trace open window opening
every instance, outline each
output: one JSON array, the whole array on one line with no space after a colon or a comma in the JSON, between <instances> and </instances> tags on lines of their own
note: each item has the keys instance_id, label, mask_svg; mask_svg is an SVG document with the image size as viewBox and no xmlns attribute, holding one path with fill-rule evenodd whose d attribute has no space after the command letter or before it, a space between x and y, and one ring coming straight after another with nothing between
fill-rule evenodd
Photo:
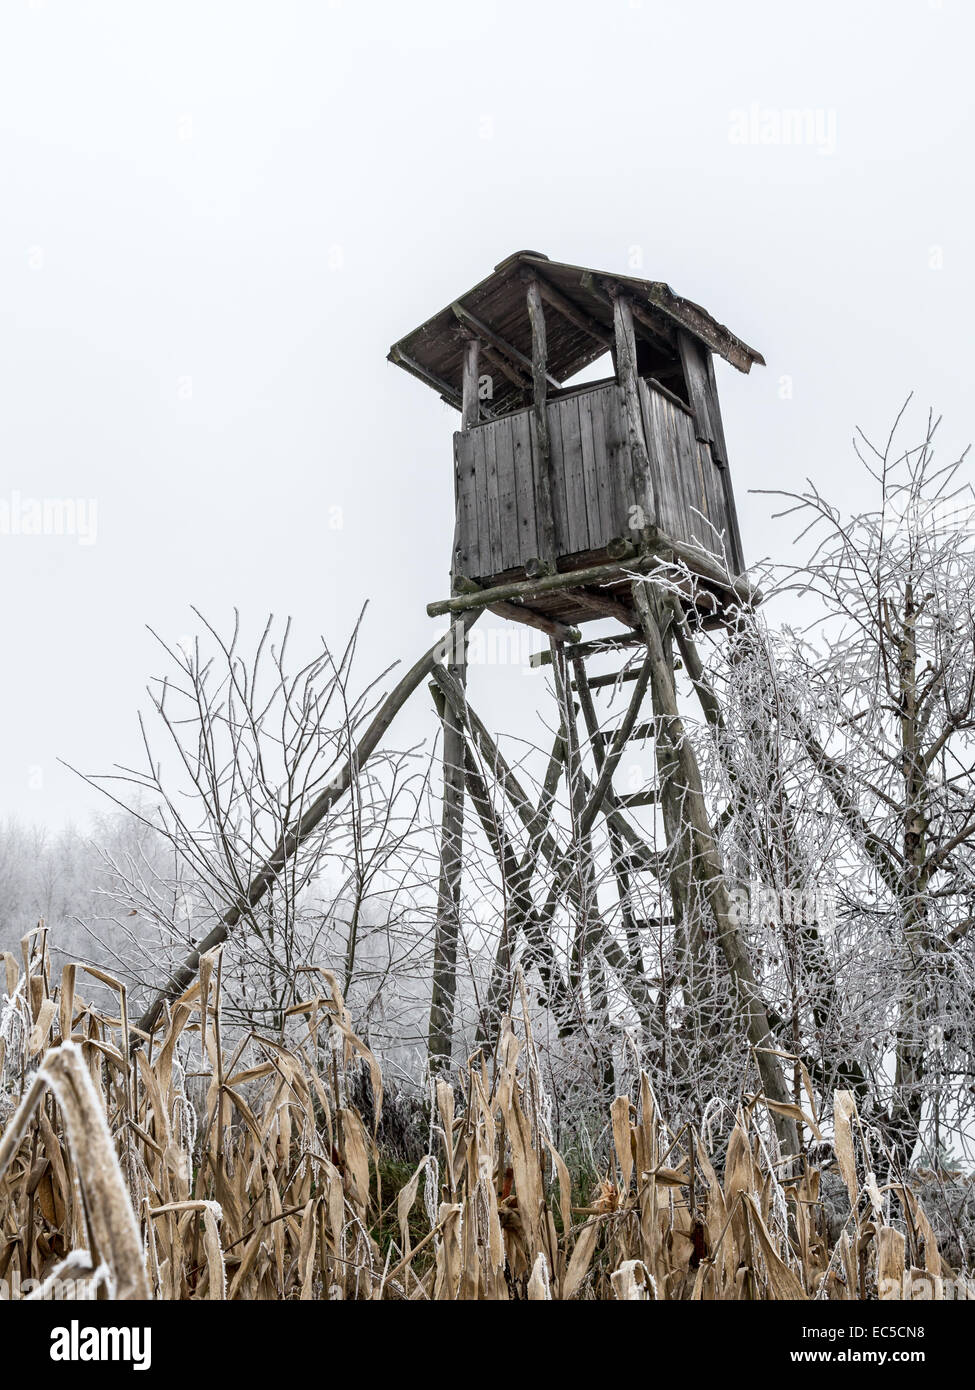
<instances>
[{"instance_id":1,"label":"open window opening","mask_svg":"<svg viewBox=\"0 0 975 1390\"><path fill-rule=\"evenodd\" d=\"M677 352L660 348L638 336L636 345L637 351L637 372L640 377L656 380L674 394L689 408L691 407L690 395L681 356Z\"/></svg>"},{"instance_id":2,"label":"open window opening","mask_svg":"<svg viewBox=\"0 0 975 1390\"><path fill-rule=\"evenodd\" d=\"M590 385L613 379L615 372L615 367L612 353L607 350L581 370L565 380L560 387L560 392L570 391L583 386Z\"/></svg>"}]
</instances>

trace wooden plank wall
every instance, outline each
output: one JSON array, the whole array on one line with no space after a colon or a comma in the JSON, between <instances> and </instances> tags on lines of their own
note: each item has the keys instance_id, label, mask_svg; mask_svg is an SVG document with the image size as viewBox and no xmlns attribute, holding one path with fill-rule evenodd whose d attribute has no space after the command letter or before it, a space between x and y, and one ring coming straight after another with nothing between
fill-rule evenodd
<instances>
[{"instance_id":1,"label":"wooden plank wall","mask_svg":"<svg viewBox=\"0 0 975 1390\"><path fill-rule=\"evenodd\" d=\"M457 526L455 552L459 572L471 578L484 579L519 569L542 553L538 522L538 458L531 410L521 410L455 435ZM550 401L547 414L555 490L553 501L558 555L566 556L602 550L615 537L630 535L634 497L630 453L617 385L613 383ZM717 544L707 522L727 531L730 518L721 469L715 465L709 442L699 438L693 417L641 379L640 396L658 513L653 519L663 531L682 541L695 540L713 550Z\"/></svg>"}]
</instances>

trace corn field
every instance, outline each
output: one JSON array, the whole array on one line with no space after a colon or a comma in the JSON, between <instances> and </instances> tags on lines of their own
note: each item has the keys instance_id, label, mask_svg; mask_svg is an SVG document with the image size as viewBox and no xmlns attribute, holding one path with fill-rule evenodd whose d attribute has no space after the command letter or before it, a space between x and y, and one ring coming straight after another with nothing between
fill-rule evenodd
<instances>
[{"instance_id":1,"label":"corn field","mask_svg":"<svg viewBox=\"0 0 975 1390\"><path fill-rule=\"evenodd\" d=\"M970 1296L969 1282L944 1262L920 1198L904 1181L881 1184L868 1164L870 1148L849 1092L835 1095L835 1161L849 1197L849 1216L830 1244L820 1197L821 1172L808 1160L799 1174L778 1173L763 1100L754 1097L722 1139L667 1127L644 1072L633 1096L618 1096L607 1119L608 1164L583 1205L577 1200L569 1167L551 1140L531 1026L508 1019L494 1056L470 1061L453 1087L439 1079L431 1099L430 1151L394 1193L383 1190L374 1123L349 1101L351 1077L364 1073L378 1117L384 1084L374 1056L352 1030L338 985L332 976L294 1010L298 1034L290 1047L250 1033L229 1052L221 1042L220 955L204 956L198 981L173 1007L153 1039L137 1039L129 1022L125 987L102 972L70 963L54 982L44 933L24 938L22 962L5 953L0 1152L0 1278L41 1298L71 1278L83 1295L125 1299L400 1300L850 1300L903 1296L919 1286L923 1297ZM117 1015L86 1004L76 986L85 974L116 994ZM816 1116L797 1107L796 1119L819 1141Z\"/></svg>"}]
</instances>

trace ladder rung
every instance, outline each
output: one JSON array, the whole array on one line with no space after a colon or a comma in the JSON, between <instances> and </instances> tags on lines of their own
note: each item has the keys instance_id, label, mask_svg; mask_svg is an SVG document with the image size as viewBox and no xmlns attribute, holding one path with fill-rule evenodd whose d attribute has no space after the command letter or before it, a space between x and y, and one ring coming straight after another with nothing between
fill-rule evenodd
<instances>
[{"instance_id":1,"label":"ladder rung","mask_svg":"<svg viewBox=\"0 0 975 1390\"><path fill-rule=\"evenodd\" d=\"M635 680L639 677L640 668L636 666L630 669L615 673L611 672L590 677L587 682L590 689L603 688ZM674 671L683 669L681 660L675 660L673 664ZM572 681L572 689L578 689L577 683Z\"/></svg>"},{"instance_id":2,"label":"ladder rung","mask_svg":"<svg viewBox=\"0 0 975 1390\"><path fill-rule=\"evenodd\" d=\"M658 793L656 789L651 789L646 791L629 794L617 795L617 801L622 809L634 809L657 804L658 798Z\"/></svg>"},{"instance_id":3,"label":"ladder rung","mask_svg":"<svg viewBox=\"0 0 975 1390\"><path fill-rule=\"evenodd\" d=\"M655 734L653 721L648 721L635 726L629 737L629 742L644 740L648 738L653 738Z\"/></svg>"},{"instance_id":4,"label":"ladder rung","mask_svg":"<svg viewBox=\"0 0 975 1390\"><path fill-rule=\"evenodd\" d=\"M588 678L588 685L590 689L600 688L615 685L619 683L632 681L637 679L641 671L637 668L619 673L608 673ZM573 681L572 686L573 691L578 689L577 683Z\"/></svg>"},{"instance_id":5,"label":"ladder rung","mask_svg":"<svg viewBox=\"0 0 975 1390\"><path fill-rule=\"evenodd\" d=\"M642 634L633 633L624 634L599 638L565 647L565 656L570 660L577 657L584 659L617 650L646 645ZM552 664L553 657L550 649L530 655L530 663L533 668L538 668Z\"/></svg>"}]
</instances>

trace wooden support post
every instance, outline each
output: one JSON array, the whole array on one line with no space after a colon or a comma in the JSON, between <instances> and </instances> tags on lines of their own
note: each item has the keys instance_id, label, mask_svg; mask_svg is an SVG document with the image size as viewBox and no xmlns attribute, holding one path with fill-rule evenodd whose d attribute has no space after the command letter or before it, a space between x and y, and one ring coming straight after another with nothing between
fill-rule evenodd
<instances>
[{"instance_id":1,"label":"wooden support post","mask_svg":"<svg viewBox=\"0 0 975 1390\"><path fill-rule=\"evenodd\" d=\"M693 873L695 850L690 826L684 813L684 789L680 775L676 750L672 742L669 717L670 703L662 704L659 684L652 688L654 717L651 723L657 778L656 794L661 808L666 846L667 882L671 897L674 957L686 1007L686 1028L699 1049L698 1058L721 1043L721 1026L711 1002L713 992L707 975L709 949L703 926L700 891ZM653 608L662 642L670 689L676 702L674 675L677 664L674 659L671 629L665 620L670 614L657 595L647 597Z\"/></svg>"},{"instance_id":2,"label":"wooden support post","mask_svg":"<svg viewBox=\"0 0 975 1390\"><path fill-rule=\"evenodd\" d=\"M549 863L556 881L541 912L531 911L524 923L526 946L548 973L543 978L549 1001L560 1020L560 1034L564 1036L580 1023L575 1000L563 979L547 931L561 894L574 895L575 877L546 827L558 780L551 762L546 779L546 790L539 808L532 807L513 772L480 720L467 705L467 723L478 744L482 756L531 838L520 868L527 873L523 889L527 892L536 859L540 853ZM648 985L610 934L597 919L595 923L607 963L618 974L642 1020L648 1020L654 1006ZM610 809L616 802L610 785L603 796L606 820L630 843L630 864L655 873L655 857L621 814ZM433 677L455 709L461 708L462 692L459 685L442 666L433 666ZM578 776L584 793L591 798L595 789L581 768ZM553 759L559 754L564 758L565 738L557 739Z\"/></svg>"},{"instance_id":3,"label":"wooden support post","mask_svg":"<svg viewBox=\"0 0 975 1390\"><path fill-rule=\"evenodd\" d=\"M462 394L462 430L467 431L478 424L480 416L479 387L479 366L480 344L477 337L471 337L467 342L463 371Z\"/></svg>"},{"instance_id":4,"label":"wooden support post","mask_svg":"<svg viewBox=\"0 0 975 1390\"><path fill-rule=\"evenodd\" d=\"M466 703L463 688L450 671L441 665L434 665L432 673L434 679L443 691L451 708L463 717L473 736L485 764L498 782L529 835L540 835L537 847L553 864L560 857L554 838L544 828L547 822L547 815L533 807L521 784L483 723Z\"/></svg>"},{"instance_id":5,"label":"wooden support post","mask_svg":"<svg viewBox=\"0 0 975 1390\"><path fill-rule=\"evenodd\" d=\"M524 932L531 957L537 961L547 998L556 1006L562 1007L561 974L557 967L553 971L554 953L544 948L549 945L547 937L543 937L539 951L539 934L535 928L536 918L530 894L531 883L537 864L538 846L548 827L565 758L565 729L561 728L556 735L542 787L535 828L513 874L508 873L499 859L506 883L505 918L492 972L486 1004L480 1013L476 1044L479 1049L495 1042L500 1018L500 1003L510 992L510 964L520 928Z\"/></svg>"},{"instance_id":6,"label":"wooden support post","mask_svg":"<svg viewBox=\"0 0 975 1390\"><path fill-rule=\"evenodd\" d=\"M612 825L611 816L619 814L608 809L615 801L612 785L612 778L638 714L652 672L649 657L643 664L626 713L603 758L595 785L588 784L578 760L570 764L570 784L575 781L577 793L572 796L573 820L573 838L576 846L586 846L597 815L602 812ZM555 876L542 916L543 921L551 920L563 892L570 892L579 902L584 923L591 917L598 925L599 921L594 904L589 904L583 894L583 883L570 867L570 873ZM583 961L588 945L588 931L580 939L574 953L578 966ZM557 659L554 665L557 689L560 681L559 664Z\"/></svg>"},{"instance_id":7,"label":"wooden support post","mask_svg":"<svg viewBox=\"0 0 975 1390\"><path fill-rule=\"evenodd\" d=\"M536 475L536 502L538 513L542 558L554 568L557 553L553 497L554 493L551 466L551 453L548 429L547 406L547 342L544 310L537 280L533 278L527 284L527 300L532 336L533 419L539 466Z\"/></svg>"},{"instance_id":8,"label":"wooden support post","mask_svg":"<svg viewBox=\"0 0 975 1390\"><path fill-rule=\"evenodd\" d=\"M428 1040L428 1059L431 1072L449 1072L451 1058L456 987L457 952L461 926L460 912L463 847L465 766L464 715L462 709L446 706L443 723L443 792L440 849L440 872L435 931L432 992ZM466 681L466 635L464 627L454 624L454 647L447 669L461 690L463 700Z\"/></svg>"},{"instance_id":9,"label":"wooden support post","mask_svg":"<svg viewBox=\"0 0 975 1390\"><path fill-rule=\"evenodd\" d=\"M462 536L460 500L462 487L461 471L470 467L471 440L460 437L455 442L454 496L455 502L455 522L453 538L451 578L451 592L454 596L467 590L465 586L467 582L462 572L464 560L462 548ZM467 338L462 376L462 392L459 402L461 413L461 436L468 435L471 429L478 424L480 416L479 387L479 371L480 343L476 337L471 336Z\"/></svg>"},{"instance_id":10,"label":"wooden support post","mask_svg":"<svg viewBox=\"0 0 975 1390\"><path fill-rule=\"evenodd\" d=\"M635 335L632 312L629 300L625 296L613 293L613 302L617 373L629 441L632 471L631 529L646 545L653 537L657 511L651 468L651 461L645 435L638 383Z\"/></svg>"},{"instance_id":11,"label":"wooden support post","mask_svg":"<svg viewBox=\"0 0 975 1390\"><path fill-rule=\"evenodd\" d=\"M588 334L608 350L613 346L613 333L595 320L542 276L536 278L542 298L575 327Z\"/></svg>"},{"instance_id":12,"label":"wooden support post","mask_svg":"<svg viewBox=\"0 0 975 1390\"><path fill-rule=\"evenodd\" d=\"M694 852L692 858L694 876L711 909L721 950L733 985L735 1000L743 1016L745 1033L752 1048L767 1100L788 1107L793 1102L777 1059L771 1054L774 1044L766 1007L757 985L748 951L733 913L720 855L709 824L701 774L695 752L686 734L677 704L672 665L666 657L655 598L647 581L637 580L633 586L634 601L646 636L654 706L663 734L672 749L682 791L682 817L689 829ZM794 1156L800 1152L795 1121L782 1111L772 1113L775 1129L786 1156Z\"/></svg>"},{"instance_id":13,"label":"wooden support post","mask_svg":"<svg viewBox=\"0 0 975 1390\"><path fill-rule=\"evenodd\" d=\"M572 894L578 905L576 932L570 960L570 987L579 991L591 933L591 917L596 906L593 884L591 834L581 824L585 806L585 795L581 780L581 756L575 711L569 694L567 667L561 645L553 642L551 646L553 658L553 676L562 725L566 731L566 768L569 797L571 836L570 860L573 877L571 883Z\"/></svg>"},{"instance_id":14,"label":"wooden support post","mask_svg":"<svg viewBox=\"0 0 975 1390\"><path fill-rule=\"evenodd\" d=\"M443 787L440 848L440 869L435 930L432 989L428 1036L428 1061L431 1073L450 1072L456 991L457 954L461 928L460 908L463 859L465 768L466 630L454 624L451 631L455 639L446 667L461 690L459 707L445 706L442 724ZM479 339L473 335L467 341L462 380L462 431L469 432L479 422ZM455 595L463 580L456 569L457 539L455 534L455 562L451 586Z\"/></svg>"},{"instance_id":15,"label":"wooden support post","mask_svg":"<svg viewBox=\"0 0 975 1390\"><path fill-rule=\"evenodd\" d=\"M532 806L520 784L482 722L464 700L462 688L442 665L433 665L433 678L455 710L466 710L466 722L485 766L490 770L529 835L512 898L527 908L520 920L528 953L539 967L547 1000L560 1020L560 1034L565 1035L580 1023L576 999L570 992L559 967L547 929L560 896L566 892L577 901L575 877L548 828L561 768L567 760L566 733L564 725L555 741L538 808ZM595 924L607 963L618 974L642 1020L648 1020L654 1004L646 982L597 917ZM606 789L604 801L606 821L630 844L629 864L655 873L655 856L618 812L612 810L615 800L611 786ZM550 864L557 886L541 912L528 908L530 883L540 855ZM582 769L578 772L582 791L590 798L595 788ZM496 1003L503 993L497 970L496 984L490 997ZM486 1035L479 1033L479 1045L486 1041Z\"/></svg>"},{"instance_id":16,"label":"wooden support post","mask_svg":"<svg viewBox=\"0 0 975 1390\"><path fill-rule=\"evenodd\" d=\"M625 861L622 838L617 830L609 826L609 839L612 864L628 951L632 967L642 975L644 968L642 950L632 908L630 873ZM602 771L605 758L605 737L599 727L583 658L577 655L571 659L575 677L574 687L579 695L579 701L588 733L597 775Z\"/></svg>"},{"instance_id":17,"label":"wooden support post","mask_svg":"<svg viewBox=\"0 0 975 1390\"><path fill-rule=\"evenodd\" d=\"M568 872L554 838L548 829L557 780L548 785L554 775L551 761L546 780L546 791L538 808L533 806L501 752L481 721L466 702L462 686L444 666L434 665L432 672L434 680L446 698L448 707L462 717L462 722L472 735L484 764L497 781L506 798L529 834L529 845L521 862L514 898L521 903L526 900L539 852L549 861L555 874L565 877ZM539 964L550 1003L560 1017L566 1017L573 1007L548 937L539 924L536 914L531 910L522 921L526 942ZM562 738L558 738L553 757L558 753L560 762Z\"/></svg>"},{"instance_id":18,"label":"wooden support post","mask_svg":"<svg viewBox=\"0 0 975 1390\"><path fill-rule=\"evenodd\" d=\"M518 908L524 904L518 900L518 887L522 876L519 862L507 835L501 818L496 815L480 770L465 734L464 739L464 768L467 793L497 860L502 876L502 883L507 909L503 923L491 984L491 999L504 986L500 983L508 979L514 942L517 936ZM437 711L442 721L446 721L446 697L434 681L430 687ZM479 1026L479 1035L484 1028L485 1020L482 1016Z\"/></svg>"}]
</instances>

